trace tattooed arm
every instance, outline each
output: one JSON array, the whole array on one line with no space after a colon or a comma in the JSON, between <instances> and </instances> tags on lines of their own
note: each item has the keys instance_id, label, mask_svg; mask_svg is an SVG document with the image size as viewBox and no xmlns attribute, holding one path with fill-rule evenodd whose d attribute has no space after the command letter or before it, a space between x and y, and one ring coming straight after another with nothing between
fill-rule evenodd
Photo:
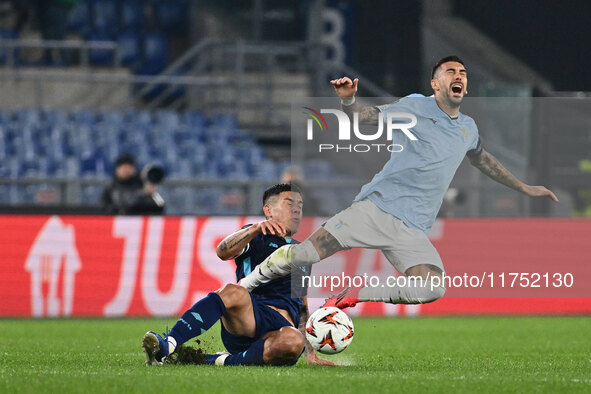
<instances>
[{"instance_id":1,"label":"tattooed arm","mask_svg":"<svg viewBox=\"0 0 591 394\"><path fill-rule=\"evenodd\" d=\"M322 365L335 366L336 364L331 361L319 358L309 342L305 340L305 351L306 359L308 364L315 364ZM303 297L303 305L300 314L299 330L305 338L305 329L306 323L310 315L308 306L307 297Z\"/></svg>"},{"instance_id":2,"label":"tattooed arm","mask_svg":"<svg viewBox=\"0 0 591 394\"><path fill-rule=\"evenodd\" d=\"M353 113L359 113L359 124L378 125L379 111L376 107L366 107L355 101L353 104L348 105L345 103L342 104L343 111L348 115L351 120L353 120ZM349 77L344 77L342 78L329 81L334 87L336 93L343 101L350 100L354 100L354 97L357 90L358 79L357 78L352 81Z\"/></svg>"},{"instance_id":3,"label":"tattooed arm","mask_svg":"<svg viewBox=\"0 0 591 394\"><path fill-rule=\"evenodd\" d=\"M242 229L231 234L221 241L216 250L218 257L223 260L230 260L235 258L241 254L251 240L261 233L266 234L275 234L282 237L285 236L286 232L285 228L279 223L271 219L262 222L256 223L249 227Z\"/></svg>"},{"instance_id":4,"label":"tattooed arm","mask_svg":"<svg viewBox=\"0 0 591 394\"><path fill-rule=\"evenodd\" d=\"M375 107L370 107L364 106L357 102L355 102L351 105L342 104L342 109L349 117L352 121L355 112L359 113L359 123L364 124L377 126L379 117L379 110Z\"/></svg>"},{"instance_id":5,"label":"tattooed arm","mask_svg":"<svg viewBox=\"0 0 591 394\"><path fill-rule=\"evenodd\" d=\"M558 200L554 193L543 186L530 186L521 181L512 174L491 154L484 150L481 151L483 152L476 156L469 156L470 163L486 175L492 179L502 184L531 197L547 197L558 203Z\"/></svg>"}]
</instances>

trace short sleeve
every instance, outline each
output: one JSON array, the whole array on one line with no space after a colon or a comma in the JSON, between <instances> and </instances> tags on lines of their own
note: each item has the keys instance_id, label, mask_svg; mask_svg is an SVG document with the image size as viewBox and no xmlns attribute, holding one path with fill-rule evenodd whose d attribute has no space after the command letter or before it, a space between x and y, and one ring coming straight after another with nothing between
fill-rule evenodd
<instances>
[{"instance_id":1,"label":"short sleeve","mask_svg":"<svg viewBox=\"0 0 591 394\"><path fill-rule=\"evenodd\" d=\"M469 157L476 157L483 153L483 149L480 137L478 136L475 141L469 149L466 154Z\"/></svg>"}]
</instances>

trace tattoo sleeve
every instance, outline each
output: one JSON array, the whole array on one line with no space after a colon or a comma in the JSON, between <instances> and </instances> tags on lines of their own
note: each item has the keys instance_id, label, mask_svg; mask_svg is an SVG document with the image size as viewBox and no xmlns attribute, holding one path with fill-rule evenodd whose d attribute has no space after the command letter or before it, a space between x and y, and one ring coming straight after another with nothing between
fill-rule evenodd
<instances>
[{"instance_id":1,"label":"tattoo sleeve","mask_svg":"<svg viewBox=\"0 0 591 394\"><path fill-rule=\"evenodd\" d=\"M326 258L343 249L343 248L334 236L327 231L321 227L309 237L309 239L317 250L320 257L322 259Z\"/></svg>"},{"instance_id":2,"label":"tattoo sleeve","mask_svg":"<svg viewBox=\"0 0 591 394\"><path fill-rule=\"evenodd\" d=\"M230 259L235 257L239 255L248 244L258 233L252 226L247 228L237 231L231 234L222 241L218 246L216 251L219 257L223 259Z\"/></svg>"},{"instance_id":3,"label":"tattoo sleeve","mask_svg":"<svg viewBox=\"0 0 591 394\"><path fill-rule=\"evenodd\" d=\"M520 192L523 192L525 184L512 174L491 154L484 150L479 156L469 158L472 165L473 165L490 178L502 184Z\"/></svg>"},{"instance_id":4,"label":"tattoo sleeve","mask_svg":"<svg viewBox=\"0 0 591 394\"><path fill-rule=\"evenodd\" d=\"M366 107L356 102L351 105L342 105L343 110L349 117L352 122L353 118L353 113L355 112L359 113L359 123L362 124L374 125L378 125L379 114L379 110L374 107Z\"/></svg>"}]
</instances>

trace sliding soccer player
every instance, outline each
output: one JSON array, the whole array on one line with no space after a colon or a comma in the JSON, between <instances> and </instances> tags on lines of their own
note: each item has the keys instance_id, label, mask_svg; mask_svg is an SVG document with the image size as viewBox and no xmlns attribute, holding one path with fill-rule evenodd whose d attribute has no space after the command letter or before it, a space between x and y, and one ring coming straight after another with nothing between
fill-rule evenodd
<instances>
[{"instance_id":1,"label":"sliding soccer player","mask_svg":"<svg viewBox=\"0 0 591 394\"><path fill-rule=\"evenodd\" d=\"M332 217L306 240L299 245L287 245L277 250L240 283L250 292L261 284L289 274L292 270L316 263L343 249L356 248L380 249L391 264L410 279L399 285L350 289L331 299L324 305L342 308L354 306L357 302L376 301L398 304L414 304L432 302L442 297L446 291L441 279L444 269L440 256L426 235L435 220L445 192L464 157L468 156L470 163L492 179L531 197L547 197L557 202L556 196L544 186L528 186L513 175L491 154L483 149L474 120L460 111L460 105L467 91L467 73L463 61L454 55L438 60L432 70L431 84L434 94L430 97L414 94L393 103L376 107L365 107L355 101L358 81L345 77L331 81L346 113L352 118L357 112L361 123L377 125L381 113L386 120L388 114L410 113L417 117L417 124L409 130L418 140L407 142L402 152L395 152L380 172L376 174L371 182L362 187L351 206ZM437 276L438 281L430 281Z\"/></svg>"},{"instance_id":2,"label":"sliding soccer player","mask_svg":"<svg viewBox=\"0 0 591 394\"><path fill-rule=\"evenodd\" d=\"M309 275L311 269L307 267L302 270L262 285L249 292L239 285L228 284L199 301L183 314L168 334L160 335L152 331L145 334L142 343L146 356L146 365L158 365L173 353L177 348L191 339L208 331L217 321L221 319L221 337L227 352L203 355L201 363L220 365L294 365L305 350L308 363L312 364L335 365L330 361L319 358L306 340L302 332L309 315L304 289L301 294L292 295L291 276ZM243 228L225 238L217 247L217 254L223 260L235 259L237 281L245 277L275 250L285 245L298 243L292 237L298 230L302 217L303 201L301 193L297 186L288 184L278 184L266 190L263 196L263 209L266 220Z\"/></svg>"}]
</instances>

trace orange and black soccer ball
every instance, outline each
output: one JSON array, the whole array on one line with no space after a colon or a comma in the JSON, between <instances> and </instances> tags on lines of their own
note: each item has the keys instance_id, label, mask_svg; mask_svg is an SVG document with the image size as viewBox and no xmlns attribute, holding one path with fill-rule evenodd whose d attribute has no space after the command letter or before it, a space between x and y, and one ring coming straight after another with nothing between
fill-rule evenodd
<instances>
[{"instance_id":1,"label":"orange and black soccer ball","mask_svg":"<svg viewBox=\"0 0 591 394\"><path fill-rule=\"evenodd\" d=\"M333 307L323 307L314 312L307 321L306 326L306 337L314 349L325 354L334 354L339 353L346 349L350 344L354 335L354 327L352 322L348 315L340 309Z\"/></svg>"}]
</instances>

